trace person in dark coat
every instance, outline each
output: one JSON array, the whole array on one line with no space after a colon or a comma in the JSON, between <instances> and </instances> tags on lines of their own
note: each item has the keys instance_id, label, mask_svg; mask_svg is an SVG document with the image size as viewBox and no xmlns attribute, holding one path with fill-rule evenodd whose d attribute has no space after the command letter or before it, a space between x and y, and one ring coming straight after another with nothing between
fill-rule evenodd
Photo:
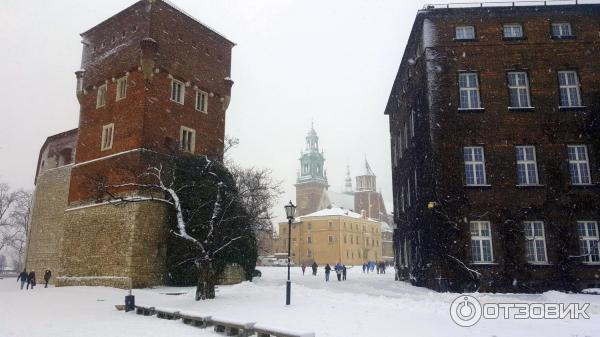
<instances>
[{"instance_id":1,"label":"person in dark coat","mask_svg":"<svg viewBox=\"0 0 600 337\"><path fill-rule=\"evenodd\" d=\"M32 290L36 284L36 279L35 272L33 269L28 275L27 285L26 289L29 289L30 285Z\"/></svg>"},{"instance_id":2,"label":"person in dark coat","mask_svg":"<svg viewBox=\"0 0 600 337\"><path fill-rule=\"evenodd\" d=\"M367 264L365 263L363 263L362 267L363 273L366 273L367 268Z\"/></svg>"},{"instance_id":3,"label":"person in dark coat","mask_svg":"<svg viewBox=\"0 0 600 337\"><path fill-rule=\"evenodd\" d=\"M21 281L21 284L20 289L22 290L25 284L28 280L28 274L25 268L18 276L17 281L17 282Z\"/></svg>"},{"instance_id":4,"label":"person in dark coat","mask_svg":"<svg viewBox=\"0 0 600 337\"><path fill-rule=\"evenodd\" d=\"M325 279L327 283L329 281L330 271L331 273L331 268L329 264L326 264L325 269Z\"/></svg>"},{"instance_id":5,"label":"person in dark coat","mask_svg":"<svg viewBox=\"0 0 600 337\"><path fill-rule=\"evenodd\" d=\"M47 288L49 280L50 280L51 276L51 272L50 270L46 270L44 274L45 288Z\"/></svg>"},{"instance_id":6,"label":"person in dark coat","mask_svg":"<svg viewBox=\"0 0 600 337\"><path fill-rule=\"evenodd\" d=\"M310 267L312 267L312 271L313 275L317 276L315 275L317 275L317 270L318 266L316 262L317 261L313 262L312 266Z\"/></svg>"},{"instance_id":7,"label":"person in dark coat","mask_svg":"<svg viewBox=\"0 0 600 337\"><path fill-rule=\"evenodd\" d=\"M304 275L305 273L306 265L304 264L301 265L302 274Z\"/></svg>"},{"instance_id":8,"label":"person in dark coat","mask_svg":"<svg viewBox=\"0 0 600 337\"><path fill-rule=\"evenodd\" d=\"M344 265L342 265L342 280L345 281L346 279L347 271L347 267Z\"/></svg>"},{"instance_id":9,"label":"person in dark coat","mask_svg":"<svg viewBox=\"0 0 600 337\"><path fill-rule=\"evenodd\" d=\"M338 262L335 266L334 269L336 273L338 281L341 281L342 271L342 267L341 263Z\"/></svg>"}]
</instances>

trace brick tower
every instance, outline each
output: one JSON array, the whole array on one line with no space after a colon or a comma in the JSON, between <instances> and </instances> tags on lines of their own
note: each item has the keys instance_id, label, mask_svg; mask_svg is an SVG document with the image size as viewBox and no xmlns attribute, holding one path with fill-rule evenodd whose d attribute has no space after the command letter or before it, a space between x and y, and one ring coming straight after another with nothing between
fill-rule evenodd
<instances>
[{"instance_id":1,"label":"brick tower","mask_svg":"<svg viewBox=\"0 0 600 337\"><path fill-rule=\"evenodd\" d=\"M67 204L64 214L60 252L60 274L64 283L84 279L89 280L117 276L114 282L130 277L134 286L146 286L164 283L167 229L165 206L153 201L130 203L117 207L105 202L94 187L99 181L108 184L130 182L151 163L177 151L206 155L215 160L222 160L226 109L229 105L232 82L230 78L231 52L234 43L164 0L141 0L82 34L83 49L81 70L76 72L80 117L74 162L71 167ZM124 196L139 196L141 192L133 188L119 191ZM32 226L44 226L41 219L32 219Z\"/></svg>"}]
</instances>

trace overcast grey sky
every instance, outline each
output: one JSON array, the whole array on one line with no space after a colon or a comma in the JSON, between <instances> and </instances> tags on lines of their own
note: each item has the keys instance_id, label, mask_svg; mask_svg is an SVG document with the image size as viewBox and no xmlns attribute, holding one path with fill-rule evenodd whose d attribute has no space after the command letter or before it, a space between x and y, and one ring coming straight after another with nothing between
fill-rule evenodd
<instances>
[{"instance_id":1,"label":"overcast grey sky","mask_svg":"<svg viewBox=\"0 0 600 337\"><path fill-rule=\"evenodd\" d=\"M232 153L233 159L245 166L267 167L273 170L275 178L283 180L286 193L281 199L277 214L282 217L285 201L295 199L294 188L299 155L312 119L325 153L330 189L341 191L347 163L353 175L362 170L365 154L378 178L378 186L389 204L392 199L390 153L388 122L383 112L416 12L425 3L420 1L392 0L171 0L179 7L237 43L233 50L232 77L235 82L226 122L226 134L240 138L240 144ZM81 47L79 34L130 5L135 1L114 0L94 1L68 0L42 1L0 0L0 61L3 79L0 83L0 179L15 187L32 188L39 149L47 136L77 127L79 107L75 95L74 71L80 68Z\"/></svg>"}]
</instances>

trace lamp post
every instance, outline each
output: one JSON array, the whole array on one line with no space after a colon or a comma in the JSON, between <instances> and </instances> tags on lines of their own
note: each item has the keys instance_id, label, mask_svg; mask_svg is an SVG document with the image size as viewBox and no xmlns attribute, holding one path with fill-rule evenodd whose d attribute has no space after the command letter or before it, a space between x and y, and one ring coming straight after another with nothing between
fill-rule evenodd
<instances>
[{"instance_id":1,"label":"lamp post","mask_svg":"<svg viewBox=\"0 0 600 337\"><path fill-rule=\"evenodd\" d=\"M287 272L286 295L286 305L290 305L291 291L290 269L291 249L291 231L292 227L291 227L293 219L295 214L296 206L290 201L285 207L287 219L288 219L288 255Z\"/></svg>"}]
</instances>

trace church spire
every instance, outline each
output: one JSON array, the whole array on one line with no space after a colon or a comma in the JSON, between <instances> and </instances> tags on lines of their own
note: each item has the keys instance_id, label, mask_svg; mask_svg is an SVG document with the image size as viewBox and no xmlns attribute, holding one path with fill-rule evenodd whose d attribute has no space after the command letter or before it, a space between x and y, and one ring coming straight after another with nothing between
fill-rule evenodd
<instances>
[{"instance_id":1,"label":"church spire","mask_svg":"<svg viewBox=\"0 0 600 337\"><path fill-rule=\"evenodd\" d=\"M343 193L348 194L353 194L352 181L352 179L350 173L349 165L347 165L347 170L345 180L345 184Z\"/></svg>"},{"instance_id":2,"label":"church spire","mask_svg":"<svg viewBox=\"0 0 600 337\"><path fill-rule=\"evenodd\" d=\"M301 152L300 165L301 163L300 174L297 180L297 183L312 182L319 182L320 184L327 185L327 180L326 171L324 167L324 162L325 160L323 151L319 149L319 143L318 145L319 138L314 128L314 124L311 120L311 127L306 137L306 142L305 151Z\"/></svg>"}]
</instances>

